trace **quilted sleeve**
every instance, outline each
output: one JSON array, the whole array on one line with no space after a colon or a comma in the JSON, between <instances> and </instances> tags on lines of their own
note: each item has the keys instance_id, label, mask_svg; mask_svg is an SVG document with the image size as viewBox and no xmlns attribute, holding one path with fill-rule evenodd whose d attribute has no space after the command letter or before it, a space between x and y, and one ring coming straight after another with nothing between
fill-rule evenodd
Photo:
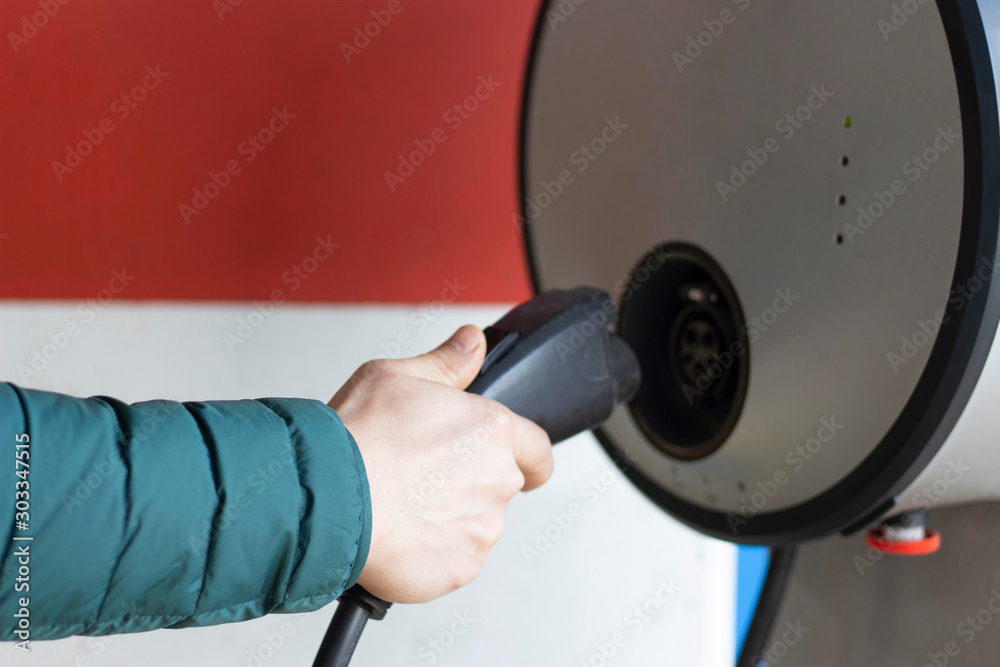
<instances>
[{"instance_id":1,"label":"quilted sleeve","mask_svg":"<svg viewBox=\"0 0 1000 667\"><path fill-rule=\"evenodd\" d=\"M0 383L0 619L0 639L20 641L18 616L26 607L31 639L144 631L164 627L202 626L249 619L273 612L303 612L325 606L356 581L366 561L371 529L371 507L366 475L358 447L335 412L318 401L280 398L196 403L153 401L129 405L107 397L82 399ZM18 451L28 451L27 459L17 464ZM18 450L18 439L29 443Z\"/></svg>"}]
</instances>

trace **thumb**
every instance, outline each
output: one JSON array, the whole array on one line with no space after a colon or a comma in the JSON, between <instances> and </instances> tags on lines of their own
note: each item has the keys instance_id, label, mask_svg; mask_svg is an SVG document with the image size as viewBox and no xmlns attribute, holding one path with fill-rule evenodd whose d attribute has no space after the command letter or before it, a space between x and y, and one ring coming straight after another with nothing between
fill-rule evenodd
<instances>
[{"instance_id":1,"label":"thumb","mask_svg":"<svg viewBox=\"0 0 1000 667\"><path fill-rule=\"evenodd\" d=\"M416 357L402 360L404 372L412 376L419 377L464 390L475 378L483 363L486 345L485 337L481 329L472 325L465 325L457 330L448 340L432 351Z\"/></svg>"}]
</instances>

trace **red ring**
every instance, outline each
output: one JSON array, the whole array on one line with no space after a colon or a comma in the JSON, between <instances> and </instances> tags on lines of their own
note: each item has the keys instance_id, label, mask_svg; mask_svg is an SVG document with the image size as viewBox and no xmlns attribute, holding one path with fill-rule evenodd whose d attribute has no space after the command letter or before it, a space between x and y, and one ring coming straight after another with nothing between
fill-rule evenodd
<instances>
[{"instance_id":1,"label":"red ring","mask_svg":"<svg viewBox=\"0 0 1000 667\"><path fill-rule=\"evenodd\" d=\"M910 556L925 555L933 553L939 550L941 543L941 536L937 531L925 530L925 537L919 540L911 541L895 541L887 539L882 527L869 532L866 537L866 542L870 547L887 554L893 555Z\"/></svg>"}]
</instances>

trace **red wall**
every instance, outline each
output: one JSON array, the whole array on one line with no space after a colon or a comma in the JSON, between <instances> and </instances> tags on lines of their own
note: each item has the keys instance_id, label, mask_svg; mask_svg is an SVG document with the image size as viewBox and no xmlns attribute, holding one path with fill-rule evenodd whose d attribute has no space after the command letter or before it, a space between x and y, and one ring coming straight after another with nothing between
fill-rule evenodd
<instances>
[{"instance_id":1,"label":"red wall","mask_svg":"<svg viewBox=\"0 0 1000 667\"><path fill-rule=\"evenodd\" d=\"M0 49L0 89L4 94L0 153L0 298L89 298L107 286L114 269L136 276L122 296L129 299L261 299L280 288L289 299L304 301L415 301L437 299L445 280L459 279L463 302L514 301L529 294L527 274L518 232L509 216L517 209L516 178L517 128L522 79L537 2L486 2L463 0L245 0L234 6L223 0L6 0L0 7L0 26L7 35ZM443 141L414 173L390 190L384 172L398 169L398 156L433 136ZM267 126L275 108L295 115L261 152L242 142ZM501 84L464 118L444 112L476 92L481 75ZM342 50L374 12L386 23L364 48L346 58ZM235 173L213 199L195 201L194 187L201 189L231 161ZM313 254L319 236L339 245L325 262L306 262L297 281L292 267ZM67 146L99 139L90 155L67 159ZM205 207L185 221L180 205ZM166 74L148 76L146 66Z\"/></svg>"}]
</instances>

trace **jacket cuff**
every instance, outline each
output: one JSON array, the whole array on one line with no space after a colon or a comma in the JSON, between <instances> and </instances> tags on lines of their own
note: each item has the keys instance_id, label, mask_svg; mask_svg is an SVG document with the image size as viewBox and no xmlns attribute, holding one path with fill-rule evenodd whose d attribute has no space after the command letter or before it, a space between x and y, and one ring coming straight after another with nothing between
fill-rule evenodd
<instances>
[{"instance_id":1,"label":"jacket cuff","mask_svg":"<svg viewBox=\"0 0 1000 667\"><path fill-rule=\"evenodd\" d=\"M331 602L357 581L366 562L371 540L372 512L369 486L363 460L356 443L335 411L319 401L300 399L260 399L262 403L286 421L295 453L300 481L305 497L305 508L300 522L301 552L289 582L284 600L274 612L299 612L317 609Z\"/></svg>"}]
</instances>

